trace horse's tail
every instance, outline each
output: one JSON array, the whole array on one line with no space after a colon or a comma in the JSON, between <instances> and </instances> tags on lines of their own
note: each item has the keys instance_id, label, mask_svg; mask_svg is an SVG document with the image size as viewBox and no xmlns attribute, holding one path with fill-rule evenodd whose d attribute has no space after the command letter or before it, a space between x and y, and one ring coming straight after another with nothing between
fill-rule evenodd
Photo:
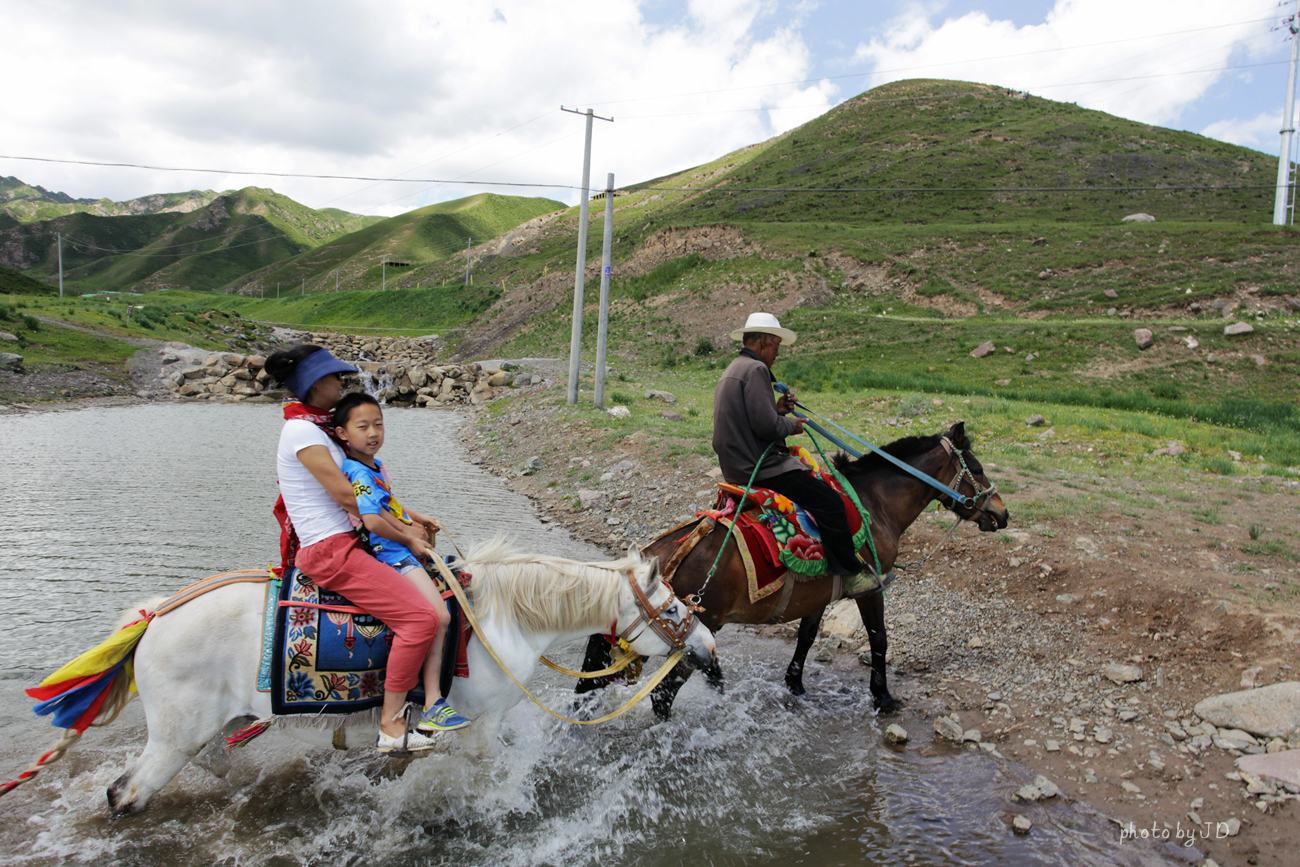
<instances>
[{"instance_id":1,"label":"horse's tail","mask_svg":"<svg viewBox=\"0 0 1300 867\"><path fill-rule=\"evenodd\" d=\"M52 725L81 732L91 725L107 725L115 719L135 692L133 657L135 650L163 597L157 597L126 611L120 616L112 634L104 642L82 654L47 677L36 687L25 691L39 702L33 708L38 715L52 715Z\"/></svg>"},{"instance_id":2,"label":"horse's tail","mask_svg":"<svg viewBox=\"0 0 1300 867\"><path fill-rule=\"evenodd\" d=\"M133 657L138 644L164 597L157 597L123 613L109 638L60 668L35 687L26 690L28 695L39 700L33 710L40 715L53 715L52 724L65 730L59 741L12 781L0 784L0 797L33 777L45 766L56 761L77 743L85 729L92 725L103 726L114 721L135 691Z\"/></svg>"}]
</instances>

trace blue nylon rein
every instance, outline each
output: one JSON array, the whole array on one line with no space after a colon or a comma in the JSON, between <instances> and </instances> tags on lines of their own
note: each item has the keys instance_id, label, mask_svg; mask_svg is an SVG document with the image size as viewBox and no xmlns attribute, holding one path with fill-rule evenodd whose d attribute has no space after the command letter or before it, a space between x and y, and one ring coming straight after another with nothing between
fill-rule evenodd
<instances>
[{"instance_id":1,"label":"blue nylon rein","mask_svg":"<svg viewBox=\"0 0 1300 867\"><path fill-rule=\"evenodd\" d=\"M834 427L872 452L882 457L901 469L947 495L957 502L968 507L975 507L975 500L945 485L938 480L878 448L835 423L816 413L801 403L795 401L794 405L805 412L795 409L794 414L806 420L806 425L854 457L859 458L863 456L862 452L850 446L808 416L813 415ZM789 393L789 387L780 381L772 385L776 391L784 395Z\"/></svg>"}]
</instances>

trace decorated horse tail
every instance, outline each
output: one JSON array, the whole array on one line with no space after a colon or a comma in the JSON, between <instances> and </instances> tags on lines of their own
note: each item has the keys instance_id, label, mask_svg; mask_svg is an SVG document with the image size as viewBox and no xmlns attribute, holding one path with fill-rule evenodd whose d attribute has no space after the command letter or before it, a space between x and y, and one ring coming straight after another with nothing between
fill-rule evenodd
<instances>
[{"instance_id":1,"label":"decorated horse tail","mask_svg":"<svg viewBox=\"0 0 1300 867\"><path fill-rule=\"evenodd\" d=\"M47 677L36 687L25 691L39 702L32 708L39 716L52 715L52 725L65 730L59 741L12 781L0 784L0 797L32 778L45 766L56 761L74 746L88 726L106 726L116 719L136 691L133 662L135 650L163 598L151 600L138 610L127 612L112 635L96 647L82 654Z\"/></svg>"}]
</instances>

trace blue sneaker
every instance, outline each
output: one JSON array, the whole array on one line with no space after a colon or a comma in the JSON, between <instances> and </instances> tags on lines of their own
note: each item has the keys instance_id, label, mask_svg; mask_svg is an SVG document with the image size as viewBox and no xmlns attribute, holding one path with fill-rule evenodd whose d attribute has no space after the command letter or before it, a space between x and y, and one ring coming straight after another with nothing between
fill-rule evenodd
<instances>
[{"instance_id":1,"label":"blue sneaker","mask_svg":"<svg viewBox=\"0 0 1300 867\"><path fill-rule=\"evenodd\" d=\"M445 699L440 699L431 707L423 709L416 727L417 732L432 732L456 730L470 725L471 721L458 713L446 703Z\"/></svg>"}]
</instances>

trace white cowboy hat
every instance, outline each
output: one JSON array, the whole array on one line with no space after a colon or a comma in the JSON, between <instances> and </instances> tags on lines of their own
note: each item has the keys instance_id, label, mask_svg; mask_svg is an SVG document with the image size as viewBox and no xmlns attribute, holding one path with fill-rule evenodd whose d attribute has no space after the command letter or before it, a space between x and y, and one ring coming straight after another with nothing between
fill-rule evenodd
<instances>
[{"instance_id":1,"label":"white cowboy hat","mask_svg":"<svg viewBox=\"0 0 1300 867\"><path fill-rule=\"evenodd\" d=\"M745 326L730 332L729 337L733 340L742 341L744 333L753 332L772 334L780 337L783 345L790 345L795 343L797 336L796 332L782 327L774 315L764 312L749 313Z\"/></svg>"}]
</instances>

